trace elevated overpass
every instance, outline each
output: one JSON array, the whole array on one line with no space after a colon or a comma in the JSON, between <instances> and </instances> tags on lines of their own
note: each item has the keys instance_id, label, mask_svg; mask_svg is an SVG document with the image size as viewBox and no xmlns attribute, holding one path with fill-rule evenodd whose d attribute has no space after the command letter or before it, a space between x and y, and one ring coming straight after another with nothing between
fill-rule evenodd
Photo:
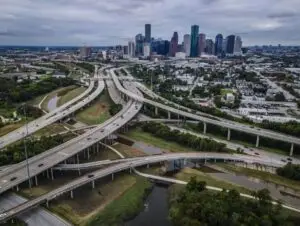
<instances>
[{"instance_id":1,"label":"elevated overpass","mask_svg":"<svg viewBox=\"0 0 300 226\"><path fill-rule=\"evenodd\" d=\"M146 103L155 106L155 110L157 113L158 108L162 109L168 112L168 114L172 113L180 115L184 117L203 122L204 124L204 130L206 133L206 123L220 126L228 129L228 134L227 139L230 140L231 130L234 130L251 134L257 136L256 146L259 146L259 138L264 137L272 139L291 143L291 156L293 152L294 144L300 145L300 138L264 129L258 128L235 122L221 121L197 115L187 112L150 100L137 95L123 88L114 72L114 69L110 69L111 74L114 82L119 91L130 98L134 99L142 103Z\"/></svg>"}]
</instances>

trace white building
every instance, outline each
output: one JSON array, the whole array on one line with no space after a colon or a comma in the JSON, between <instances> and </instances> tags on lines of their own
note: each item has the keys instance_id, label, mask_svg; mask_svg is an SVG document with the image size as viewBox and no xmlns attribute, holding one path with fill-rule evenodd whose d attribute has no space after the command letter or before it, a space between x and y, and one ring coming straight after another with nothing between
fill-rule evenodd
<instances>
[{"instance_id":1,"label":"white building","mask_svg":"<svg viewBox=\"0 0 300 226\"><path fill-rule=\"evenodd\" d=\"M144 52L143 50L144 56L145 57L150 57L150 44L148 43L144 43L144 50L143 48Z\"/></svg>"},{"instance_id":2,"label":"white building","mask_svg":"<svg viewBox=\"0 0 300 226\"><path fill-rule=\"evenodd\" d=\"M226 96L226 101L229 102L234 102L235 100L235 96L231 93L227 93Z\"/></svg>"},{"instance_id":3,"label":"white building","mask_svg":"<svg viewBox=\"0 0 300 226\"><path fill-rule=\"evenodd\" d=\"M189 34L185 34L184 37L184 49L186 57L189 57L190 56L191 40L190 36Z\"/></svg>"},{"instance_id":4,"label":"white building","mask_svg":"<svg viewBox=\"0 0 300 226\"><path fill-rule=\"evenodd\" d=\"M135 55L135 45L134 41L129 41L128 44L128 54L130 57L134 57Z\"/></svg>"},{"instance_id":5,"label":"white building","mask_svg":"<svg viewBox=\"0 0 300 226\"><path fill-rule=\"evenodd\" d=\"M242 53L242 48L241 50L242 46L242 40L240 36L236 36L235 42L234 45L234 54L237 55L241 55Z\"/></svg>"}]
</instances>

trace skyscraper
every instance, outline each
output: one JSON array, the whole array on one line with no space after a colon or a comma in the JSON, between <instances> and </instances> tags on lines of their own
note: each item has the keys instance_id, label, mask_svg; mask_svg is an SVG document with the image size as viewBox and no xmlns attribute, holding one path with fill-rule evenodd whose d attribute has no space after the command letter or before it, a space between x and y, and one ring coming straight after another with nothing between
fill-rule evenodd
<instances>
[{"instance_id":1,"label":"skyscraper","mask_svg":"<svg viewBox=\"0 0 300 226\"><path fill-rule=\"evenodd\" d=\"M206 35L204 33L200 33L199 35L198 42L198 55L200 55L205 52L206 40Z\"/></svg>"},{"instance_id":2,"label":"skyscraper","mask_svg":"<svg viewBox=\"0 0 300 226\"><path fill-rule=\"evenodd\" d=\"M151 24L145 24L145 42L150 43L151 41Z\"/></svg>"},{"instance_id":3,"label":"skyscraper","mask_svg":"<svg viewBox=\"0 0 300 226\"><path fill-rule=\"evenodd\" d=\"M198 40L199 30L199 26L197 25L193 25L191 28L191 42L190 53L190 57L197 57L198 55Z\"/></svg>"},{"instance_id":4,"label":"skyscraper","mask_svg":"<svg viewBox=\"0 0 300 226\"><path fill-rule=\"evenodd\" d=\"M215 39L215 55L220 56L222 53L223 37L222 34L218 34Z\"/></svg>"},{"instance_id":5,"label":"skyscraper","mask_svg":"<svg viewBox=\"0 0 300 226\"><path fill-rule=\"evenodd\" d=\"M150 57L150 43L145 42L143 46L143 56L146 57Z\"/></svg>"},{"instance_id":6,"label":"skyscraper","mask_svg":"<svg viewBox=\"0 0 300 226\"><path fill-rule=\"evenodd\" d=\"M134 57L135 55L135 45L133 41L129 41L128 44L128 54L130 57Z\"/></svg>"},{"instance_id":7,"label":"skyscraper","mask_svg":"<svg viewBox=\"0 0 300 226\"><path fill-rule=\"evenodd\" d=\"M170 47L170 56L175 57L176 53L178 50L178 33L176 32L174 32L171 40Z\"/></svg>"},{"instance_id":8,"label":"skyscraper","mask_svg":"<svg viewBox=\"0 0 300 226\"><path fill-rule=\"evenodd\" d=\"M234 54L238 55L242 54L242 40L240 36L236 36L235 40L234 49Z\"/></svg>"},{"instance_id":9,"label":"skyscraper","mask_svg":"<svg viewBox=\"0 0 300 226\"><path fill-rule=\"evenodd\" d=\"M143 48L144 38L142 34L137 34L135 37L135 42L136 50L135 48L136 54L136 56L142 56L143 54Z\"/></svg>"},{"instance_id":10,"label":"skyscraper","mask_svg":"<svg viewBox=\"0 0 300 226\"><path fill-rule=\"evenodd\" d=\"M184 48L184 52L185 52L187 57L191 56L190 55L191 45L191 36L189 34L185 34L184 37L184 44L183 42Z\"/></svg>"},{"instance_id":11,"label":"skyscraper","mask_svg":"<svg viewBox=\"0 0 300 226\"><path fill-rule=\"evenodd\" d=\"M211 55L214 54L214 43L212 39L206 39L206 44L205 51L206 53Z\"/></svg>"},{"instance_id":12,"label":"skyscraper","mask_svg":"<svg viewBox=\"0 0 300 226\"><path fill-rule=\"evenodd\" d=\"M227 35L226 42L226 53L229 54L233 54L234 52L235 39L235 35L229 35L228 37Z\"/></svg>"}]
</instances>

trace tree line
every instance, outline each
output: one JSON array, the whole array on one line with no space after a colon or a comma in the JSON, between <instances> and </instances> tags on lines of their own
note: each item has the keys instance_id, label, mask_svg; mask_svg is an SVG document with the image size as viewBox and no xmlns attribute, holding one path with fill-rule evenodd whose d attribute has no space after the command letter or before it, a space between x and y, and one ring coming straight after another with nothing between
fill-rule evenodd
<instances>
[{"instance_id":1,"label":"tree line","mask_svg":"<svg viewBox=\"0 0 300 226\"><path fill-rule=\"evenodd\" d=\"M282 209L282 205L273 205L271 202L270 192L266 189L261 190L253 193L256 199L245 199L235 190L217 192L213 192L206 190L206 182L197 181L195 178L192 178L185 188L179 192L171 202L171 207L169 211L170 218L175 226L200 226L204 225L209 226L269 226L296 226L299 219L289 217Z\"/></svg>"},{"instance_id":2,"label":"tree line","mask_svg":"<svg viewBox=\"0 0 300 226\"><path fill-rule=\"evenodd\" d=\"M300 165L296 165L291 163L289 163L284 166L285 167L277 168L276 173L281 176L294 180L300 181Z\"/></svg>"},{"instance_id":3,"label":"tree line","mask_svg":"<svg viewBox=\"0 0 300 226\"><path fill-rule=\"evenodd\" d=\"M26 145L28 153L28 157L32 157L52 148L65 142L65 138L64 137L60 135L55 135L57 136L44 136L40 137L40 139L33 138L29 139L26 140ZM19 142L18 143L8 146L6 150L0 152L0 166L18 163L25 160L24 142Z\"/></svg>"},{"instance_id":4,"label":"tree line","mask_svg":"<svg viewBox=\"0 0 300 226\"><path fill-rule=\"evenodd\" d=\"M109 112L111 116L112 116L116 114L120 111L122 110L122 105L120 104L114 104L110 106Z\"/></svg>"},{"instance_id":5,"label":"tree line","mask_svg":"<svg viewBox=\"0 0 300 226\"><path fill-rule=\"evenodd\" d=\"M205 138L201 138L197 136L193 135L189 133L185 133L178 130L172 130L167 126L163 124L154 122L147 122L142 124L141 128L146 132L150 133L157 137L164 139L168 141L175 142L181 145L188 146L186 147L192 148L198 151L207 151L222 152L226 152L226 144L220 143L210 139Z\"/></svg>"},{"instance_id":6,"label":"tree line","mask_svg":"<svg viewBox=\"0 0 300 226\"><path fill-rule=\"evenodd\" d=\"M38 82L34 82L29 79L22 81L24 82L18 83L13 79L0 78L0 102L5 102L10 104L24 102L32 99L37 96L45 94L51 91L60 87L64 87L75 84L74 80L70 78L59 78L51 77L42 80Z\"/></svg>"}]
</instances>

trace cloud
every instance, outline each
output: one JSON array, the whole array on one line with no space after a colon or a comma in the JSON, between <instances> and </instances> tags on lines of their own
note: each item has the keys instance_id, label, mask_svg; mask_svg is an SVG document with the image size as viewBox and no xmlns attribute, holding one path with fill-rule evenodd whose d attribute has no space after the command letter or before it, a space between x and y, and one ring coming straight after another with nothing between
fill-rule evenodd
<instances>
[{"instance_id":1,"label":"cloud","mask_svg":"<svg viewBox=\"0 0 300 226\"><path fill-rule=\"evenodd\" d=\"M138 33L144 33L144 23L152 23L152 36L170 39L174 31L178 31L181 41L183 35L190 32L191 24L198 24L201 32L206 33L208 38L214 38L217 33L221 33L225 36L232 34L241 34L246 45L261 44L300 44L300 21L297 16L300 9L300 0L254 0L248 1L230 0L100 0L1 0L0 15L0 44L35 45L107 45L124 44Z\"/></svg>"}]
</instances>

